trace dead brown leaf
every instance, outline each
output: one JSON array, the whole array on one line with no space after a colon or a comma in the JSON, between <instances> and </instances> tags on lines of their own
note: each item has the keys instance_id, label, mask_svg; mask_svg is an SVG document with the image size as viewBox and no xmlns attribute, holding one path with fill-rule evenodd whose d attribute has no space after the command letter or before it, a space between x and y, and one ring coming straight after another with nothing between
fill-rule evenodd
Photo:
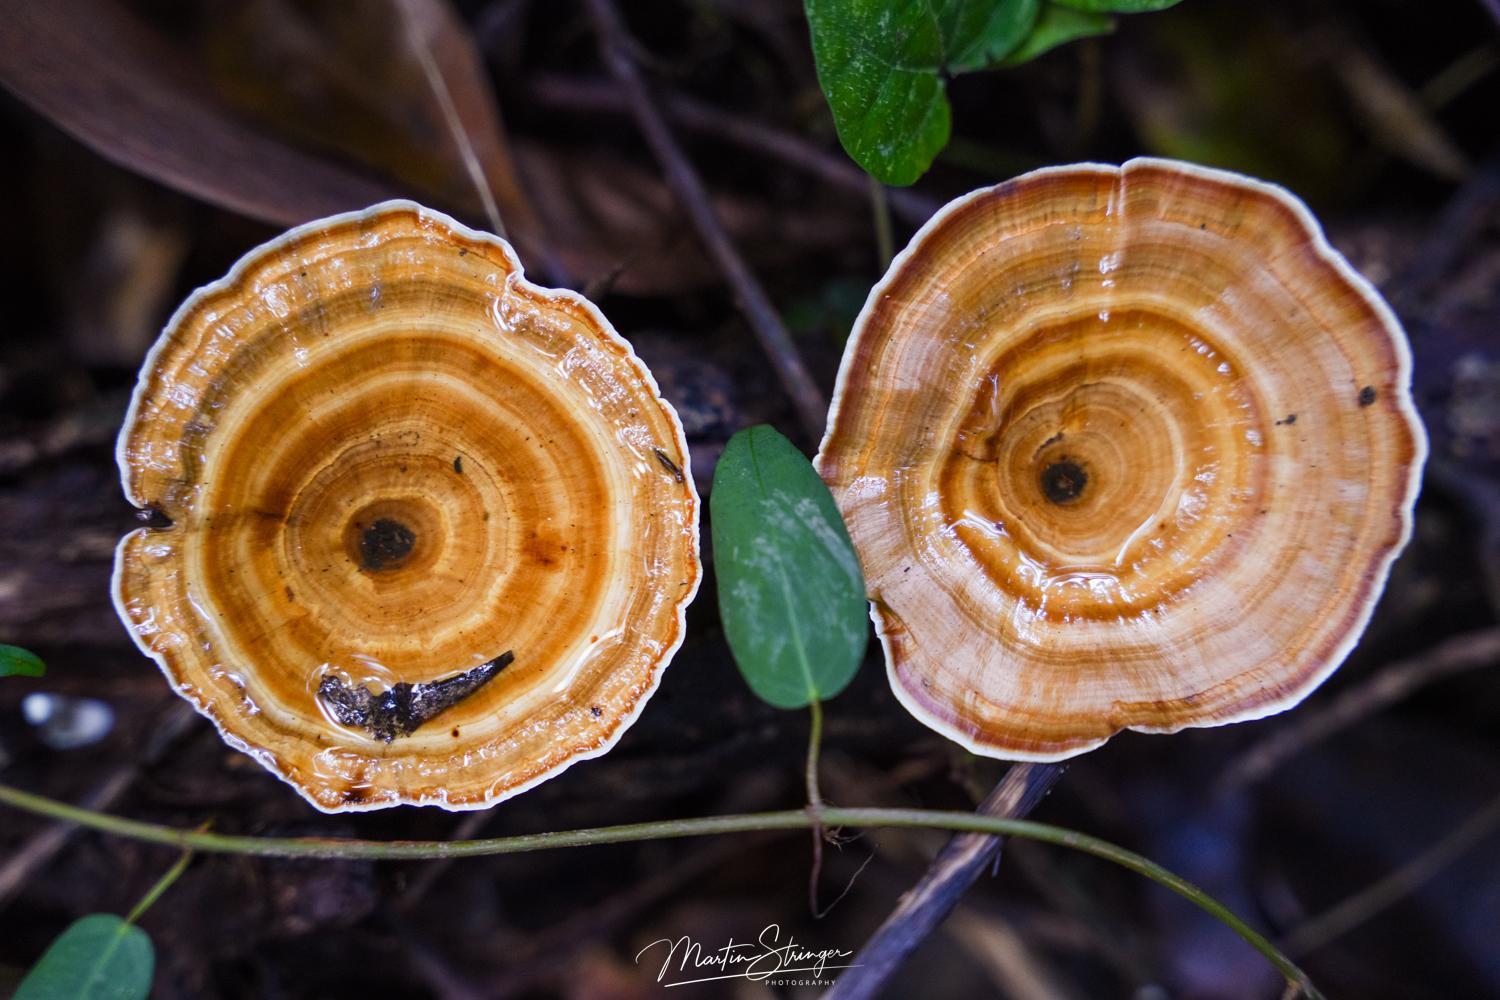
<instances>
[{"instance_id":1,"label":"dead brown leaf","mask_svg":"<svg viewBox=\"0 0 1500 1000\"><path fill-rule=\"evenodd\" d=\"M0 82L43 116L109 160L197 198L275 225L291 225L336 212L357 208L401 193L401 189L304 151L249 127L216 102L188 63L147 26L111 0L58 0L47 3L6 2L0 21Z\"/></svg>"},{"instance_id":2,"label":"dead brown leaf","mask_svg":"<svg viewBox=\"0 0 1500 1000\"><path fill-rule=\"evenodd\" d=\"M469 30L446 0L383 0L362 4L325 0L252 0L230 3L202 0L194 40L213 86L230 104L299 142L368 164L440 205L451 207L515 240L526 259L544 264L550 255L541 237L543 230L524 193L514 165L491 84Z\"/></svg>"},{"instance_id":3,"label":"dead brown leaf","mask_svg":"<svg viewBox=\"0 0 1500 1000\"><path fill-rule=\"evenodd\" d=\"M397 196L415 197L510 233L529 259L555 274L535 216L520 187L489 80L467 27L445 0L381 0L374 4L264 0L227 4L211 0L175 8L171 34L140 18L117 0L63 0L46 4L13 4L0 26L0 81L41 114L113 162L208 202L275 225L290 225Z\"/></svg>"}]
</instances>

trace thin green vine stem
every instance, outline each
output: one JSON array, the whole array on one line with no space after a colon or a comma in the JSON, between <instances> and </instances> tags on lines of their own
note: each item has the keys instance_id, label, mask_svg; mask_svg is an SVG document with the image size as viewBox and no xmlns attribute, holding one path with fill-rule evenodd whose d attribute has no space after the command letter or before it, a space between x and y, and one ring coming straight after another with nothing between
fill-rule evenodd
<instances>
[{"instance_id":1,"label":"thin green vine stem","mask_svg":"<svg viewBox=\"0 0 1500 1000\"><path fill-rule=\"evenodd\" d=\"M808 707L810 715L809 739L806 760L806 788L809 806L815 810L823 807L819 779L819 760L823 729L823 714L820 701L815 696L809 700Z\"/></svg>"},{"instance_id":2,"label":"thin green vine stem","mask_svg":"<svg viewBox=\"0 0 1500 1000\"><path fill-rule=\"evenodd\" d=\"M126 923L135 924L182 874L190 862L194 853L191 848L185 848L178 859L138 902L125 919Z\"/></svg>"},{"instance_id":3,"label":"thin green vine stem","mask_svg":"<svg viewBox=\"0 0 1500 1000\"><path fill-rule=\"evenodd\" d=\"M823 806L819 781L819 759L823 726L823 713L820 701L814 693L809 700L808 707L810 715L809 736L805 769L805 780L808 806L807 811L814 819L811 827L812 857L808 881L808 903L810 915L819 920L828 912L820 908L818 900L818 887L822 872L825 829L817 815Z\"/></svg>"},{"instance_id":4,"label":"thin green vine stem","mask_svg":"<svg viewBox=\"0 0 1500 1000\"><path fill-rule=\"evenodd\" d=\"M324 838L266 838L184 830L89 810L0 784L0 802L26 811L132 839L197 851L286 858L356 860L435 860L507 854L592 845L759 831L805 829L816 825L870 828L925 828L1032 839L1091 854L1149 878L1193 903L1235 932L1279 970L1291 985L1313 1000L1323 998L1300 968L1237 915L1192 883L1143 856L1091 835L1032 821L991 817L967 812L872 808L816 808L662 821L465 841L382 841Z\"/></svg>"}]
</instances>

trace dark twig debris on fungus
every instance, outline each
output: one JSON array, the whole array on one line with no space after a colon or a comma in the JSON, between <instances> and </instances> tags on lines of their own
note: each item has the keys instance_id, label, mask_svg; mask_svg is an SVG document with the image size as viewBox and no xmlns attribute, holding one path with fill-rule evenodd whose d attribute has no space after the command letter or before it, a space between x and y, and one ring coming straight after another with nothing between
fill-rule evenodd
<instances>
[{"instance_id":1,"label":"dark twig debris on fungus","mask_svg":"<svg viewBox=\"0 0 1500 1000\"><path fill-rule=\"evenodd\" d=\"M429 683L397 683L385 691L377 693L362 685L346 683L336 675L326 675L319 687L320 697L340 725L367 730L373 737L388 743L397 737L410 735L426 722L473 694L496 676L514 660L513 651L508 651L500 656L468 671Z\"/></svg>"}]
</instances>

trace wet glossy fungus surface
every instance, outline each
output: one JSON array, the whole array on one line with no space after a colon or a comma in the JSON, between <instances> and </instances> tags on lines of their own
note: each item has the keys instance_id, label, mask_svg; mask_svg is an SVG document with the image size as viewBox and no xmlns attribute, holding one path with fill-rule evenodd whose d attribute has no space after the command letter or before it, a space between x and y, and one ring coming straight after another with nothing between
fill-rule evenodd
<instances>
[{"instance_id":1,"label":"wet glossy fungus surface","mask_svg":"<svg viewBox=\"0 0 1500 1000\"><path fill-rule=\"evenodd\" d=\"M851 525L896 692L921 720L979 752L1010 758L1057 759L1089 749L1123 728L1164 731L1256 717L1293 705L1334 669L1353 645L1406 536L1425 444L1409 395L1409 359L1403 333L1376 293L1327 245L1307 210L1285 191L1233 175L1162 161L1134 161L1121 168L1090 165L1041 171L958 200L926 225L871 296L851 339L818 465Z\"/></svg>"},{"instance_id":2,"label":"wet glossy fungus surface","mask_svg":"<svg viewBox=\"0 0 1500 1000\"><path fill-rule=\"evenodd\" d=\"M118 451L127 495L138 506L159 509L172 524L133 532L119 546L116 601L137 642L223 733L326 811L410 802L470 809L497 801L609 747L641 709L682 637L684 607L696 590L698 502L691 479L664 469L662 456L680 470L690 461L680 427L643 365L592 306L575 294L546 292L524 281L509 247L408 202L305 226L249 254L226 279L199 292L178 312L146 363Z\"/></svg>"}]
</instances>

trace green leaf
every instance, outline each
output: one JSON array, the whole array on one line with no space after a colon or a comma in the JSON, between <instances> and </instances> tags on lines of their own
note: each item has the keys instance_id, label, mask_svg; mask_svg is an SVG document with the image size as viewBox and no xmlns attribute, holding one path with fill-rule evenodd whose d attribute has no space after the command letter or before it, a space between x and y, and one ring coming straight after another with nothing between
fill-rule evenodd
<instances>
[{"instance_id":1,"label":"green leaf","mask_svg":"<svg viewBox=\"0 0 1500 1000\"><path fill-rule=\"evenodd\" d=\"M954 73L981 69L1008 56L1031 31L1037 20L1042 0L935 0L933 5L938 8L947 58L945 68Z\"/></svg>"},{"instance_id":2,"label":"green leaf","mask_svg":"<svg viewBox=\"0 0 1500 1000\"><path fill-rule=\"evenodd\" d=\"M916 181L947 142L952 122L942 73L976 70L1004 58L1027 36L1038 17L1041 0L804 0L820 84L829 102L841 142L852 158L883 184L904 185Z\"/></svg>"},{"instance_id":3,"label":"green leaf","mask_svg":"<svg viewBox=\"0 0 1500 1000\"><path fill-rule=\"evenodd\" d=\"M820 85L829 103L841 143L852 158L882 183L908 185L921 175L947 141L950 130L950 111L938 71L943 64L943 40L928 0L804 0Z\"/></svg>"},{"instance_id":4,"label":"green leaf","mask_svg":"<svg viewBox=\"0 0 1500 1000\"><path fill-rule=\"evenodd\" d=\"M1001 64L1008 66L1017 65L1031 60L1058 46L1080 38L1111 33L1114 25L1113 18L1106 14L1081 11L1049 1L1043 8L1032 32Z\"/></svg>"},{"instance_id":5,"label":"green leaf","mask_svg":"<svg viewBox=\"0 0 1500 1000\"><path fill-rule=\"evenodd\" d=\"M45 666L42 660L33 653L25 649L10 645L0 644L0 677L15 676L42 677L45 673Z\"/></svg>"},{"instance_id":6,"label":"green leaf","mask_svg":"<svg viewBox=\"0 0 1500 1000\"><path fill-rule=\"evenodd\" d=\"M142 1000L148 996L154 972L154 951L148 935L137 927L111 914L92 914L77 920L56 939L21 983L13 1000Z\"/></svg>"},{"instance_id":7,"label":"green leaf","mask_svg":"<svg viewBox=\"0 0 1500 1000\"><path fill-rule=\"evenodd\" d=\"M774 706L791 709L836 696L848 683L862 660L868 637L868 610L862 573L844 523L829 491L806 458L772 427L761 425L738 432L731 438L716 468L709 500L720 613L728 642L743 676L756 695Z\"/></svg>"},{"instance_id":8,"label":"green leaf","mask_svg":"<svg viewBox=\"0 0 1500 1000\"><path fill-rule=\"evenodd\" d=\"M804 0L820 85L830 105L840 140L848 154L879 182L906 186L922 175L947 143L951 129L951 110L945 94L945 76L994 66L1020 64L1069 40L1111 31L1110 13L1129 13L1165 9L1181 0Z\"/></svg>"},{"instance_id":9,"label":"green leaf","mask_svg":"<svg viewBox=\"0 0 1500 1000\"><path fill-rule=\"evenodd\" d=\"M1176 5L1182 0L1051 0L1051 2L1080 11L1099 13L1138 13L1162 10Z\"/></svg>"}]
</instances>

